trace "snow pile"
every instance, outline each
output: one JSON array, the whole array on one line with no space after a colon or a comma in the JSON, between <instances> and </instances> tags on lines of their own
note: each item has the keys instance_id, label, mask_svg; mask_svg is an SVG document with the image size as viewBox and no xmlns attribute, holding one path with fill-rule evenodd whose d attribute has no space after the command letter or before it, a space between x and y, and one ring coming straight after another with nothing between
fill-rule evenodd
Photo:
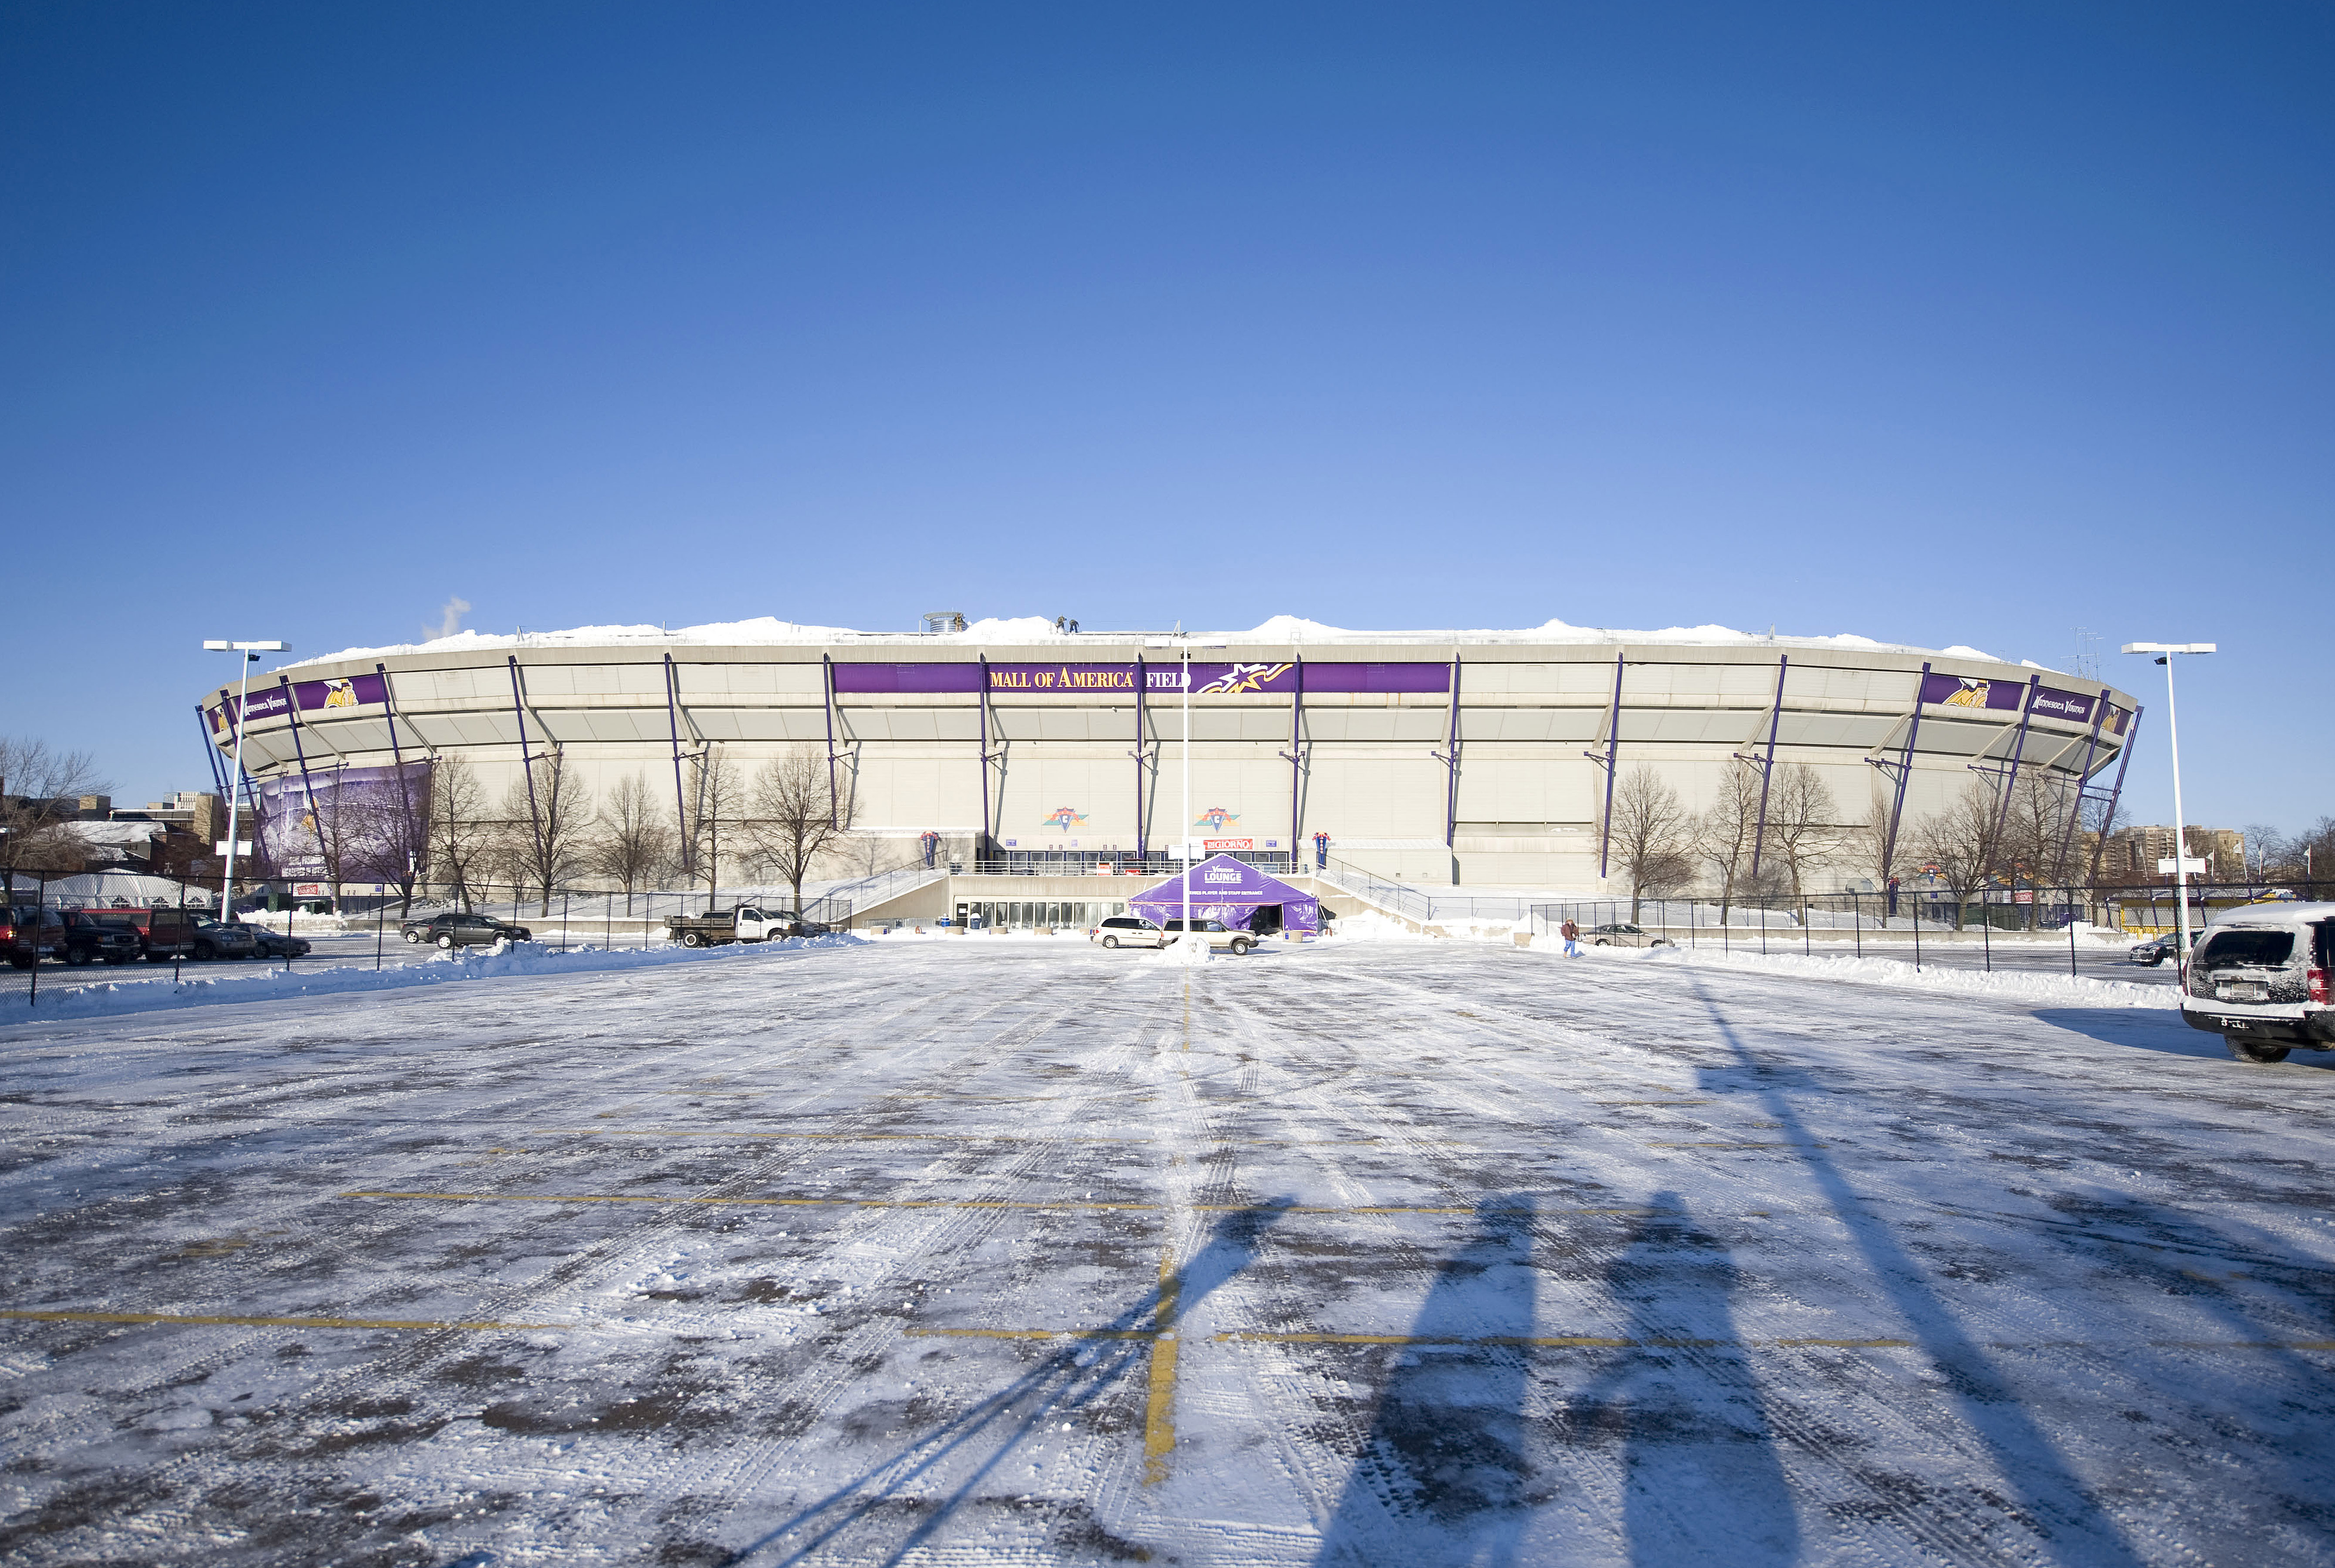
<instances>
[{"instance_id":1,"label":"snow pile","mask_svg":"<svg viewBox=\"0 0 2335 1568\"><path fill-rule=\"evenodd\" d=\"M34 1005L22 992L0 997L0 1025L126 1014L230 1002L258 1002L392 990L491 978L569 974L694 963L749 960L781 951L862 945L862 938L840 934L702 949L674 946L610 950L582 946L564 953L538 943L500 943L489 950L438 954L425 961L377 971L352 966L299 965L211 978L172 980L166 974L151 979L94 983L44 992Z\"/></svg>"},{"instance_id":2,"label":"snow pile","mask_svg":"<svg viewBox=\"0 0 2335 1568\"><path fill-rule=\"evenodd\" d=\"M1426 940L1408 924L1374 910L1366 909L1355 914L1337 916L1334 921L1332 934L1336 939L1353 941Z\"/></svg>"},{"instance_id":3,"label":"snow pile","mask_svg":"<svg viewBox=\"0 0 2335 1568\"><path fill-rule=\"evenodd\" d=\"M1785 973L1827 980L1994 996L2015 1001L2063 1003L2077 1002L2098 1006L2177 1010L2180 997L2175 988L2026 971L1981 971L1928 965L1917 971L1913 963L1892 959L1851 956L1820 957L1785 953L1758 954L1667 947L1644 950L1584 948L1596 956L1696 967Z\"/></svg>"},{"instance_id":4,"label":"snow pile","mask_svg":"<svg viewBox=\"0 0 2335 1568\"><path fill-rule=\"evenodd\" d=\"M1177 967L1196 967L1210 962L1211 953L1206 938L1199 934L1182 934L1154 954L1154 961Z\"/></svg>"},{"instance_id":5,"label":"snow pile","mask_svg":"<svg viewBox=\"0 0 2335 1568\"><path fill-rule=\"evenodd\" d=\"M1159 631L1068 633L1045 616L990 617L971 621L961 633L870 632L762 617L674 628L645 624L611 624L530 633L495 634L471 630L415 643L347 649L296 661L281 669L406 654L499 652L533 647L907 645L1008 646L1083 641L1100 647L1172 635ZM1647 644L1797 648L1912 653L1933 652L1847 633L1819 635L1759 634L1712 624L1643 630L1578 625L1556 618L1526 629L1467 628L1372 631L1343 628L1285 614L1270 617L1254 628L1189 633L1204 644ZM1967 645L1936 651L1951 656L2000 663L1993 656Z\"/></svg>"}]
</instances>

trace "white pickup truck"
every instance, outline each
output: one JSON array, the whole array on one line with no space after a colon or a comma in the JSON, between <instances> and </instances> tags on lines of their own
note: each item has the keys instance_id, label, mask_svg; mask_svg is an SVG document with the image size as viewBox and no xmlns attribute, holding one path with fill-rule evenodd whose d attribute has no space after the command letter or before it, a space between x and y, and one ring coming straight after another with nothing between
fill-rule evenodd
<instances>
[{"instance_id":1,"label":"white pickup truck","mask_svg":"<svg viewBox=\"0 0 2335 1568\"><path fill-rule=\"evenodd\" d=\"M702 947L735 942L756 942L825 931L812 923L806 923L790 911L765 911L758 905L743 905L696 915L679 915L667 917L668 939L687 946Z\"/></svg>"}]
</instances>

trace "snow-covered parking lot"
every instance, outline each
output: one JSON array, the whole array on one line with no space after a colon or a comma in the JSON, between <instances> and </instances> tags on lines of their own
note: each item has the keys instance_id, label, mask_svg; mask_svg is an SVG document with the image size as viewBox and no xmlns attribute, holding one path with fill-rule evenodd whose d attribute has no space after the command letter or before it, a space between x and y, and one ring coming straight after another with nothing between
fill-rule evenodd
<instances>
[{"instance_id":1,"label":"snow-covered parking lot","mask_svg":"<svg viewBox=\"0 0 2335 1568\"><path fill-rule=\"evenodd\" d=\"M712 962L590 968L6 1025L0 1364L0 1555L24 1562L484 1564L624 1563L2305 1563L2335 1559L2335 1227L2327 1057L2241 1067L2146 992L2030 975L2025 991L1668 954L1582 959L1462 943L1338 941L1189 967L1064 941L925 940L737 953Z\"/></svg>"}]
</instances>

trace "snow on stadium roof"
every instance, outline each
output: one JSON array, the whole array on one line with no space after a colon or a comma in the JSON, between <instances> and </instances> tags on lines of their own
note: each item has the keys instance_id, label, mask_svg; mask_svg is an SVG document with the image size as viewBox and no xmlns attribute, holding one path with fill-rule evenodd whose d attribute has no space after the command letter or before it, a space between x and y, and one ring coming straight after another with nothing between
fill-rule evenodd
<instances>
[{"instance_id":1,"label":"snow on stadium roof","mask_svg":"<svg viewBox=\"0 0 2335 1568\"><path fill-rule=\"evenodd\" d=\"M877 633L793 623L770 617L669 629L647 624L592 626L560 631L494 634L469 631L413 644L349 649L294 662L288 668L365 658L547 647L694 646L1000 646L1076 640L1088 644L1166 640L1177 634L1168 632L1098 631L1066 633L1047 617L1031 616L972 620L962 633ZM1195 643L1329 645L1666 644L1691 646L1748 645L1924 653L1995 662L1994 656L1963 644L1936 651L1883 642L1851 634L1815 636L1760 634L1712 624L1648 631L1576 626L1557 619L1526 629L1364 631L1334 627L1299 617L1279 615L1249 630L1190 633Z\"/></svg>"}]
</instances>

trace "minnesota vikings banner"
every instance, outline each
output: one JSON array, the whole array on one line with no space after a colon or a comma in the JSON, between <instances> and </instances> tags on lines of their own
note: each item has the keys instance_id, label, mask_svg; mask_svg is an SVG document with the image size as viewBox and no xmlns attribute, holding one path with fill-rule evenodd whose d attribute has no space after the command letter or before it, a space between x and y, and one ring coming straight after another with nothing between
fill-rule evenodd
<instances>
[{"instance_id":1,"label":"minnesota vikings banner","mask_svg":"<svg viewBox=\"0 0 2335 1568\"><path fill-rule=\"evenodd\" d=\"M348 677L293 683L252 692L245 711L252 720L263 720L287 712L295 701L301 712L383 704L388 701L387 681L378 673ZM215 732L230 732L235 722L238 699L229 696L210 711L211 724Z\"/></svg>"},{"instance_id":2,"label":"minnesota vikings banner","mask_svg":"<svg viewBox=\"0 0 2335 1568\"><path fill-rule=\"evenodd\" d=\"M1302 666L1303 690L1320 693L1388 692L1441 693L1449 691L1449 666L1439 663L1308 663ZM987 666L990 690L996 692L1062 694L1136 692L1138 667L1132 663L993 663ZM838 663L833 669L838 693L915 692L978 692L982 683L980 664ZM1302 668L1294 662L1242 663L1194 662L1190 666L1193 695L1286 694L1298 691ZM1165 661L1142 666L1143 687L1150 694L1181 693L1184 665L1181 661Z\"/></svg>"},{"instance_id":3,"label":"minnesota vikings banner","mask_svg":"<svg viewBox=\"0 0 2335 1568\"><path fill-rule=\"evenodd\" d=\"M2027 690L2025 682L1998 681L1933 673L1923 680L1920 699L1923 703L1952 708L2017 711Z\"/></svg>"},{"instance_id":4,"label":"minnesota vikings banner","mask_svg":"<svg viewBox=\"0 0 2335 1568\"><path fill-rule=\"evenodd\" d=\"M2084 724L2091 723L2097 699L2092 696L2061 691L2047 686L2038 687L2030 710L2036 716L2056 718Z\"/></svg>"},{"instance_id":5,"label":"minnesota vikings banner","mask_svg":"<svg viewBox=\"0 0 2335 1568\"><path fill-rule=\"evenodd\" d=\"M256 782L259 796L257 837L262 862L278 877L330 877L336 872L344 883L390 881L402 876L408 851L421 852L425 839L421 828L427 821L431 764L419 761L404 765L402 780L397 767L351 768L275 775Z\"/></svg>"}]
</instances>

